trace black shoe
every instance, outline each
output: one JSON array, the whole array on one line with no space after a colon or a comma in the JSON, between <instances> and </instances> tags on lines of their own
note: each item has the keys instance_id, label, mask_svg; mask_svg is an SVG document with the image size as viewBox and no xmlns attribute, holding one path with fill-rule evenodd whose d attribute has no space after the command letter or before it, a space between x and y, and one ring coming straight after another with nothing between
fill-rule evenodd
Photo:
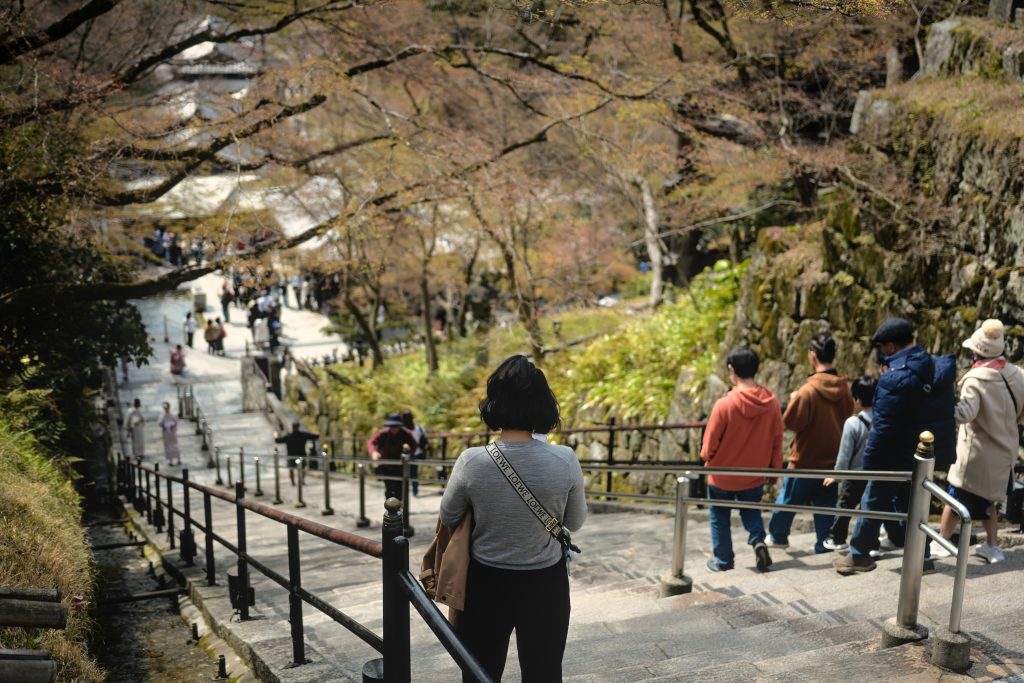
<instances>
[{"instance_id":1,"label":"black shoe","mask_svg":"<svg viewBox=\"0 0 1024 683\"><path fill-rule=\"evenodd\" d=\"M757 569L762 572L767 572L772 564L773 563L766 545L764 542L760 542L754 545L754 549Z\"/></svg>"},{"instance_id":2,"label":"black shoe","mask_svg":"<svg viewBox=\"0 0 1024 683\"><path fill-rule=\"evenodd\" d=\"M936 569L935 566L935 562L933 558L925 558L923 561L922 574L930 574L935 573Z\"/></svg>"},{"instance_id":3,"label":"black shoe","mask_svg":"<svg viewBox=\"0 0 1024 683\"><path fill-rule=\"evenodd\" d=\"M724 566L720 566L714 558L708 559L706 565L709 571L716 573L731 570L733 569L733 565Z\"/></svg>"}]
</instances>

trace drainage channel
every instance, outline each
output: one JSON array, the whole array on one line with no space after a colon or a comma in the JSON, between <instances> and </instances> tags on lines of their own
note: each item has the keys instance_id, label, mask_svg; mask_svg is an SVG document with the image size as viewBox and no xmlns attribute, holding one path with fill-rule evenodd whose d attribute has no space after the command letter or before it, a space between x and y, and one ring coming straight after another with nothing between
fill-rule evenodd
<instances>
[{"instance_id":1,"label":"drainage channel","mask_svg":"<svg viewBox=\"0 0 1024 683\"><path fill-rule=\"evenodd\" d=\"M218 662L212 658L197 637L199 628L185 621L179 601L184 591L146 559L143 546L121 524L94 524L86 529L93 548L97 577L97 603L92 615L95 623L90 649L102 667L109 672L109 683L135 683L157 681L172 683L217 679Z\"/></svg>"}]
</instances>

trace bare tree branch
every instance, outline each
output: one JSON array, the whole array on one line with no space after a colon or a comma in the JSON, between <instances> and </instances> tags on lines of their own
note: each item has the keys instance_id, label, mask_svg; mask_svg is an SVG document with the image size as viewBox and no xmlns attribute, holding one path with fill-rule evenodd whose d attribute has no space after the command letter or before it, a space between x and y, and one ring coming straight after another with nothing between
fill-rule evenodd
<instances>
[{"instance_id":1,"label":"bare tree branch","mask_svg":"<svg viewBox=\"0 0 1024 683\"><path fill-rule=\"evenodd\" d=\"M59 20L40 31L8 40L0 45L0 65L9 64L22 55L30 52L67 36L84 23L103 15L119 4L123 0L92 0L85 5L69 13Z\"/></svg>"}]
</instances>

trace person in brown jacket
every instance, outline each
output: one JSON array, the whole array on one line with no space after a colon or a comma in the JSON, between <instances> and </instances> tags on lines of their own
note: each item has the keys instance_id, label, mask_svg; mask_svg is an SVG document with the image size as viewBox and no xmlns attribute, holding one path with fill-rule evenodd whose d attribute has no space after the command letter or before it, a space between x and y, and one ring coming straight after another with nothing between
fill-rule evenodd
<instances>
[{"instance_id":1,"label":"person in brown jacket","mask_svg":"<svg viewBox=\"0 0 1024 683\"><path fill-rule=\"evenodd\" d=\"M828 332L815 336L809 344L808 359L814 371L803 386L791 394L783 419L785 427L795 434L791 447L789 461L789 469L833 469L845 420L852 415L854 409L848 381L833 369L837 343ZM836 488L824 486L824 479L810 479L785 477L776 503L792 505L813 505L821 507L835 507L837 500ZM778 547L789 547L788 538L795 512L775 511L770 519L768 545ZM814 548L816 553L831 552L823 543L829 538L833 515L814 514L814 524L817 539Z\"/></svg>"}]
</instances>

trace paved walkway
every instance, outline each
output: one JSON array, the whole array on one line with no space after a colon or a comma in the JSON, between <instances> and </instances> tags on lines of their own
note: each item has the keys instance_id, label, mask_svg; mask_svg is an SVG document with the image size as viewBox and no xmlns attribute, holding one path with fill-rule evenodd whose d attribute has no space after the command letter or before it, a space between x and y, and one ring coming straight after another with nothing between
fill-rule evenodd
<instances>
[{"instance_id":1,"label":"paved walkway","mask_svg":"<svg viewBox=\"0 0 1024 683\"><path fill-rule=\"evenodd\" d=\"M665 514L592 514L576 539L585 552L572 567L573 614L565 660L566 680L590 681L687 680L819 680L821 662L855 662L861 680L905 680L908 673L926 678L935 671L918 655L876 653L879 624L895 613L899 556L884 559L875 573L843 579L831 571L830 558L808 552L813 539L807 534L794 534L790 551L772 551L776 561L771 574L758 574L739 546L736 571L710 575L703 566L711 552L707 523L692 519L689 527L687 573L695 579L694 594L663 600L657 599L657 578L669 570L673 519ZM192 596L219 634L247 660L262 681L359 681L362 664L378 655L348 631L308 605L303 608L308 664L288 669L291 658L287 593L254 570L250 572L257 599L250 621L238 622L227 600L225 572L235 572L233 556L217 546L218 586L204 586L203 534L197 532L197 567L183 567L172 550L164 555L190 582ZM979 565L973 557L965 611L968 627L983 632L987 651L977 653L978 675L948 680L991 680L1022 671L1024 642L1024 600L1018 586L1024 548L1015 548L1004 565ZM195 393L212 427L224 460L242 446L248 456L261 455L263 501L272 500L271 427L262 413L242 413L238 354L246 327L233 325L226 359L193 350L186 358ZM380 566L377 560L302 534L300 540L303 587L379 634L381 630ZM130 381L120 387L120 400L142 399L149 420L146 461L165 463L156 422L162 400L176 408L176 388L166 360L170 347L162 342L162 317L182 320L190 302L186 298L165 297L140 303L148 328L157 332L155 364L131 371ZM334 516L322 516L322 479L311 475L305 493L307 507L296 508L296 492L282 472L282 509L363 536L379 539L384 488L372 481L367 486L368 529L356 528L358 489L352 480L331 478ZM458 670L420 619L413 617L413 681L457 681ZM284 529L280 524L247 512L248 553L285 576L288 568ZM924 577L921 619L930 628L946 620L952 585L952 560L941 560L938 573ZM412 540L411 563L415 567L433 533L440 497L435 491L411 500L411 524L419 531ZM195 481L213 485L217 479L191 423L182 419L179 427L182 461ZM214 502L213 529L231 542L236 542L234 507ZM506 670L505 681L520 680L514 654ZM313 320L316 330L294 329L296 336L318 334L323 320ZM193 514L201 515L201 502L192 497ZM245 474L253 496L252 469ZM166 533L158 541L167 546Z\"/></svg>"}]
</instances>

